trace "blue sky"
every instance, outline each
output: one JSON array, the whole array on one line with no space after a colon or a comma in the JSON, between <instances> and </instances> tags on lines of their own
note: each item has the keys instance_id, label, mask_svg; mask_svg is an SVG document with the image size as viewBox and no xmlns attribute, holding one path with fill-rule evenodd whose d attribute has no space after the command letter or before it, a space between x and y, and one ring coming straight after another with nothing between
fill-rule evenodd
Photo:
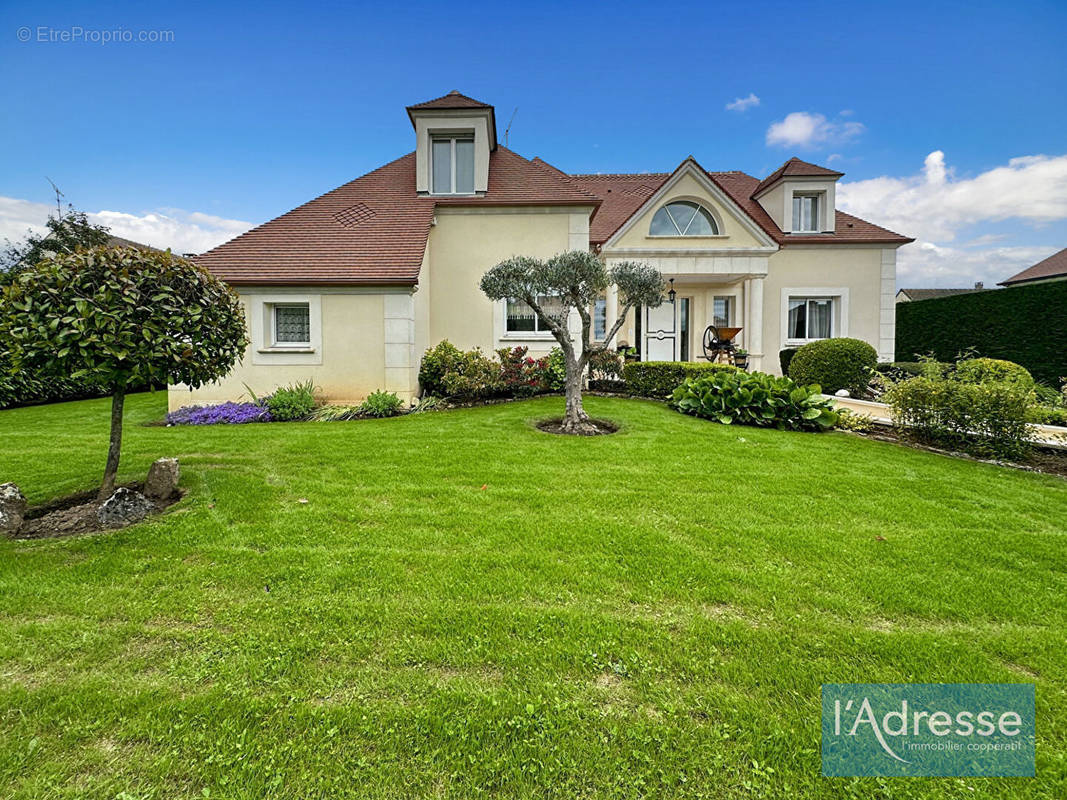
<instances>
[{"instance_id":1,"label":"blue sky","mask_svg":"<svg viewBox=\"0 0 1067 800\"><path fill-rule=\"evenodd\" d=\"M842 205L864 217L922 239L901 255L903 283L944 286L976 279L996 280L1067 244L1067 3L588 3L234 4L79 4L59 2L45 5L7 1L0 11L0 92L9 123L0 128L0 238L41 222L53 178L77 207L95 213L123 234L191 251L215 244L411 150L414 136L402 107L455 89L496 105L500 133L517 106L509 144L528 158L537 155L571 172L666 171L691 153L708 169L740 169L762 177L793 154L844 171ZM138 35L163 30L172 42L83 41L99 32ZM732 110L726 105L752 95L759 99ZM82 29L82 41L57 41Z\"/></svg>"}]
</instances>

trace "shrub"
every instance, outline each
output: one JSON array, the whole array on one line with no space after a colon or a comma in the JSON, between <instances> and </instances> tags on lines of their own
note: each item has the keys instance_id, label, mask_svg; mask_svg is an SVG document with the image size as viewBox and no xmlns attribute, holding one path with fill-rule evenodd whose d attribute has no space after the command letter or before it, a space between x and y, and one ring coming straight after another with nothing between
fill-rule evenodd
<instances>
[{"instance_id":1,"label":"shrub","mask_svg":"<svg viewBox=\"0 0 1067 800\"><path fill-rule=\"evenodd\" d=\"M607 379L603 380L597 379L590 379L588 385L589 391L623 394L628 393L628 388L625 381L614 379Z\"/></svg>"},{"instance_id":2,"label":"shrub","mask_svg":"<svg viewBox=\"0 0 1067 800\"><path fill-rule=\"evenodd\" d=\"M1034 406L1029 411L1027 415L1027 421L1031 423L1067 427L1067 408L1043 406Z\"/></svg>"},{"instance_id":3,"label":"shrub","mask_svg":"<svg viewBox=\"0 0 1067 800\"><path fill-rule=\"evenodd\" d=\"M317 404L314 394L315 388L312 381L308 380L304 382L277 389L265 402L273 420L282 422L302 420L307 419L315 408Z\"/></svg>"},{"instance_id":4,"label":"shrub","mask_svg":"<svg viewBox=\"0 0 1067 800\"><path fill-rule=\"evenodd\" d=\"M925 374L930 368L930 362L913 361L915 362L896 362L875 364L875 371L885 376L892 381L898 381ZM945 372L951 365L939 362L935 362L939 371Z\"/></svg>"},{"instance_id":5,"label":"shrub","mask_svg":"<svg viewBox=\"0 0 1067 800\"><path fill-rule=\"evenodd\" d=\"M956 378L964 382L981 384L988 383L1011 383L1024 390L1033 390L1035 382L1028 370L1013 362L999 359L987 358L973 358L959 361L956 366Z\"/></svg>"},{"instance_id":6,"label":"shrub","mask_svg":"<svg viewBox=\"0 0 1067 800\"><path fill-rule=\"evenodd\" d=\"M860 340L847 338L834 338L811 342L799 348L790 362L788 376L801 385L817 384L825 393L832 394L845 388L854 396L863 394L869 381L870 376L877 362L877 353L871 345Z\"/></svg>"},{"instance_id":7,"label":"shrub","mask_svg":"<svg viewBox=\"0 0 1067 800\"><path fill-rule=\"evenodd\" d=\"M846 408L843 408L838 411L838 419L835 427L839 429L863 433L872 430L875 424L873 419L870 415L860 412L856 412Z\"/></svg>"},{"instance_id":8,"label":"shrub","mask_svg":"<svg viewBox=\"0 0 1067 800\"><path fill-rule=\"evenodd\" d=\"M202 425L225 424L242 424L258 422L271 422L272 418L268 409L257 403L245 403L228 402L214 405L184 407L167 414L166 421L168 425Z\"/></svg>"},{"instance_id":9,"label":"shrub","mask_svg":"<svg viewBox=\"0 0 1067 800\"><path fill-rule=\"evenodd\" d=\"M787 377L789 374L789 367L792 360L799 348L793 347L788 348L783 348L779 353L780 366L782 375Z\"/></svg>"},{"instance_id":10,"label":"shrub","mask_svg":"<svg viewBox=\"0 0 1067 800\"><path fill-rule=\"evenodd\" d=\"M566 376L566 370L565 357L561 348L557 347L553 347L547 357L546 368L547 387L549 391L557 392L563 390L565 386Z\"/></svg>"},{"instance_id":11,"label":"shrub","mask_svg":"<svg viewBox=\"0 0 1067 800\"><path fill-rule=\"evenodd\" d=\"M528 347L518 346L513 348L503 348L497 351L501 366L501 391L508 395L519 397L530 396L547 390L548 378L548 360L546 356L536 360L528 356Z\"/></svg>"},{"instance_id":12,"label":"shrub","mask_svg":"<svg viewBox=\"0 0 1067 800\"><path fill-rule=\"evenodd\" d=\"M445 393L443 382L446 373L456 370L463 356L462 352L447 340L443 340L434 347L427 350L421 360L418 379L423 394L440 395Z\"/></svg>"},{"instance_id":13,"label":"shrub","mask_svg":"<svg viewBox=\"0 0 1067 800\"><path fill-rule=\"evenodd\" d=\"M898 304L896 308L896 353L905 358L917 353L932 353L943 361L955 360L957 353L971 349L978 355L1010 360L1023 366L1037 379L1055 386L1067 373L1067 313L1067 281L1056 281Z\"/></svg>"},{"instance_id":14,"label":"shrub","mask_svg":"<svg viewBox=\"0 0 1067 800\"><path fill-rule=\"evenodd\" d=\"M502 390L501 369L499 364L486 356L481 350L477 348L471 351L460 352L457 360L448 367L441 380L443 395L464 399L482 399L499 394Z\"/></svg>"},{"instance_id":15,"label":"shrub","mask_svg":"<svg viewBox=\"0 0 1067 800\"><path fill-rule=\"evenodd\" d=\"M728 424L734 423L782 429L817 431L832 428L838 420L838 415L833 409L833 401L820 396L818 386L801 387L789 378L759 373L719 370L698 377L686 379L672 394L671 404L682 412Z\"/></svg>"},{"instance_id":16,"label":"shrub","mask_svg":"<svg viewBox=\"0 0 1067 800\"><path fill-rule=\"evenodd\" d=\"M620 378L622 373L623 359L617 351L608 349L591 354L589 362L590 379L601 381L616 381Z\"/></svg>"},{"instance_id":17,"label":"shrub","mask_svg":"<svg viewBox=\"0 0 1067 800\"><path fill-rule=\"evenodd\" d=\"M678 362L646 361L644 362L627 362L622 369L628 392L638 396L657 398L666 398L687 379L715 372L733 372L738 370L731 365L697 362Z\"/></svg>"},{"instance_id":18,"label":"shrub","mask_svg":"<svg viewBox=\"0 0 1067 800\"><path fill-rule=\"evenodd\" d=\"M895 422L905 434L921 441L985 456L1020 458L1028 452L1028 421L1034 394L1013 383L996 382L972 383L944 377L919 376L895 385L885 394Z\"/></svg>"},{"instance_id":19,"label":"shrub","mask_svg":"<svg viewBox=\"0 0 1067 800\"><path fill-rule=\"evenodd\" d=\"M401 413L402 400L394 393L389 393L382 390L378 390L370 394L359 407L360 413L365 416L375 418L383 418L395 416Z\"/></svg>"}]
</instances>

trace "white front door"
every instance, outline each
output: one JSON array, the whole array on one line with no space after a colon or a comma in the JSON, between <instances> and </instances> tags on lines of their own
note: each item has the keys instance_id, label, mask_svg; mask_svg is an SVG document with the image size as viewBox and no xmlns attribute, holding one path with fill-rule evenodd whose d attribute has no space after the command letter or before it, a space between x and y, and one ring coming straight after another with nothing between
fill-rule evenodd
<instances>
[{"instance_id":1,"label":"white front door","mask_svg":"<svg viewBox=\"0 0 1067 800\"><path fill-rule=\"evenodd\" d=\"M644 341L642 352L642 361L674 361L678 359L678 324L676 309L676 302L667 301L657 307L644 307L645 318L643 328Z\"/></svg>"}]
</instances>

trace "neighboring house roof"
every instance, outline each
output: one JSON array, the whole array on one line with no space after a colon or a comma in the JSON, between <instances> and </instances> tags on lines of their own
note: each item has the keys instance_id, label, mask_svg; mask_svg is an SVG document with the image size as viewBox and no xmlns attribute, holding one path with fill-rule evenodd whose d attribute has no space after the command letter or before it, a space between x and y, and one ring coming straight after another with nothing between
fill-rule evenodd
<instances>
[{"instance_id":1,"label":"neighboring house roof","mask_svg":"<svg viewBox=\"0 0 1067 800\"><path fill-rule=\"evenodd\" d=\"M349 284L416 284L436 206L563 205L597 206L599 201L569 180L501 146L490 154L489 184L485 196L449 198L418 196L415 187L415 153L410 153L200 255L195 259L225 281L238 285Z\"/></svg>"},{"instance_id":2,"label":"neighboring house roof","mask_svg":"<svg viewBox=\"0 0 1067 800\"><path fill-rule=\"evenodd\" d=\"M752 193L754 197L784 177L825 177L840 178L845 174L828 168L806 162L794 157L788 160L780 167L770 175L758 183Z\"/></svg>"},{"instance_id":3,"label":"neighboring house roof","mask_svg":"<svg viewBox=\"0 0 1067 800\"><path fill-rule=\"evenodd\" d=\"M1067 247L1032 266L1000 282L1001 286L1006 286L1033 281L1055 278L1067 278Z\"/></svg>"},{"instance_id":4,"label":"neighboring house roof","mask_svg":"<svg viewBox=\"0 0 1067 800\"><path fill-rule=\"evenodd\" d=\"M867 243L906 244L914 240L840 211L836 211L836 233L788 234L781 231L757 200L752 199L760 180L740 171L725 172L706 172L709 178L725 192L751 219L779 245L800 244L848 244ZM592 244L603 244L650 198L669 177L666 173L651 174L577 175L572 176L577 183L600 198L602 202L590 225L590 239Z\"/></svg>"},{"instance_id":5,"label":"neighboring house roof","mask_svg":"<svg viewBox=\"0 0 1067 800\"><path fill-rule=\"evenodd\" d=\"M989 291L981 287L973 288L902 288L898 290L897 295L903 294L911 300L916 301L943 297L962 294Z\"/></svg>"},{"instance_id":6,"label":"neighboring house roof","mask_svg":"<svg viewBox=\"0 0 1067 800\"><path fill-rule=\"evenodd\" d=\"M107 243L109 247L130 247L145 250L150 250L163 252L160 248L137 242L119 236L111 235Z\"/></svg>"}]
</instances>

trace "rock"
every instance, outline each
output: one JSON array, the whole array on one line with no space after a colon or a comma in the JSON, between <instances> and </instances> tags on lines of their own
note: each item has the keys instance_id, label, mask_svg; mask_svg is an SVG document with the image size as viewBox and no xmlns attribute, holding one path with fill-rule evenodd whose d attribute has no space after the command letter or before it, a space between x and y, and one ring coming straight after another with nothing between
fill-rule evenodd
<instances>
[{"instance_id":1,"label":"rock","mask_svg":"<svg viewBox=\"0 0 1067 800\"><path fill-rule=\"evenodd\" d=\"M141 493L123 487L116 490L114 494L100 506L97 512L97 517L100 523L107 526L118 527L132 524L143 520L154 507L152 502Z\"/></svg>"},{"instance_id":2,"label":"rock","mask_svg":"<svg viewBox=\"0 0 1067 800\"><path fill-rule=\"evenodd\" d=\"M18 486L13 483L0 484L0 534L12 535L17 533L22 524L27 507L27 503Z\"/></svg>"},{"instance_id":3,"label":"rock","mask_svg":"<svg viewBox=\"0 0 1067 800\"><path fill-rule=\"evenodd\" d=\"M850 392L846 389L840 389L834 394L838 397L846 398L850 397Z\"/></svg>"},{"instance_id":4,"label":"rock","mask_svg":"<svg viewBox=\"0 0 1067 800\"><path fill-rule=\"evenodd\" d=\"M167 500L177 492L180 474L178 460L173 458L160 458L151 465L144 486L144 494L151 499Z\"/></svg>"}]
</instances>

